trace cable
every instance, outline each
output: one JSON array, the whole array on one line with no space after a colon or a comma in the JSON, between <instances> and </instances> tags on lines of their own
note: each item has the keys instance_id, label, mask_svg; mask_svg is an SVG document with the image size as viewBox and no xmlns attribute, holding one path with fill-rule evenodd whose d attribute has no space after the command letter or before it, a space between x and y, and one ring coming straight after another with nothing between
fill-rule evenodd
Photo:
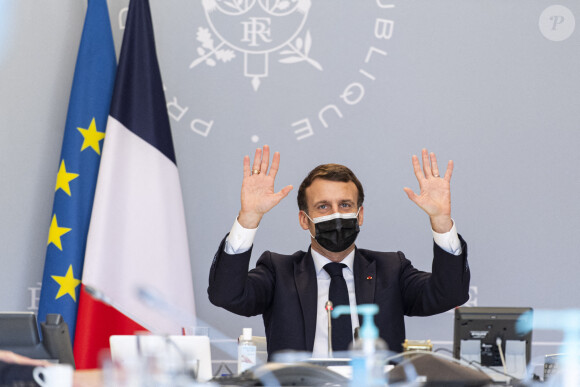
<instances>
[{"instance_id":1,"label":"cable","mask_svg":"<svg viewBox=\"0 0 580 387\"><path fill-rule=\"evenodd\" d=\"M450 353L452 357L450 358L456 361L460 364L473 368L483 373L485 373L485 371L481 368L483 367L488 368L480 363L475 361L470 361L462 357L461 356L459 360L453 357L453 351L446 348L439 348L434 351L434 352L443 351L448 352Z\"/></svg>"},{"instance_id":2,"label":"cable","mask_svg":"<svg viewBox=\"0 0 580 387\"><path fill-rule=\"evenodd\" d=\"M496 344L498 348L500 356L501 361L503 366L504 372L507 373L507 369L505 359L503 352L502 345L502 339L499 337L497 337L496 340Z\"/></svg>"}]
</instances>

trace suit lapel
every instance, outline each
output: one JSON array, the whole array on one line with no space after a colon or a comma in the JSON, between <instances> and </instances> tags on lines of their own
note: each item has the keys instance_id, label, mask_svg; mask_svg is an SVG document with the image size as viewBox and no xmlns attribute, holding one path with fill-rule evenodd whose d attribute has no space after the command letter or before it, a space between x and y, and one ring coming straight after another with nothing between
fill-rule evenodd
<instances>
[{"instance_id":1,"label":"suit lapel","mask_svg":"<svg viewBox=\"0 0 580 387\"><path fill-rule=\"evenodd\" d=\"M307 351L312 351L313 349L316 326L317 304L318 295L316 274L312 257L309 248L308 252L303 255L302 259L294 262L294 274L296 286L299 296L304 320L306 347Z\"/></svg>"},{"instance_id":2,"label":"suit lapel","mask_svg":"<svg viewBox=\"0 0 580 387\"><path fill-rule=\"evenodd\" d=\"M368 259L365 257L356 248L353 269L355 288L355 290L357 305L374 303L374 298L376 278L376 264L375 260ZM362 316L359 315L359 324L362 324Z\"/></svg>"}]
</instances>

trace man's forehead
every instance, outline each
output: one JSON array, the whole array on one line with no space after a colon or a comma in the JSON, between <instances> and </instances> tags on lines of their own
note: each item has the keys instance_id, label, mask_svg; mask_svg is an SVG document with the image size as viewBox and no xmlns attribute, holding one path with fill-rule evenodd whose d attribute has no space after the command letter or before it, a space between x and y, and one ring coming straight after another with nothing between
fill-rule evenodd
<instances>
[{"instance_id":1,"label":"man's forehead","mask_svg":"<svg viewBox=\"0 0 580 387\"><path fill-rule=\"evenodd\" d=\"M346 182L326 180L327 179L317 178L312 183L305 191L307 200L309 203L327 200L329 201L340 200L351 200L356 203L358 196L358 191L356 186L352 181Z\"/></svg>"}]
</instances>

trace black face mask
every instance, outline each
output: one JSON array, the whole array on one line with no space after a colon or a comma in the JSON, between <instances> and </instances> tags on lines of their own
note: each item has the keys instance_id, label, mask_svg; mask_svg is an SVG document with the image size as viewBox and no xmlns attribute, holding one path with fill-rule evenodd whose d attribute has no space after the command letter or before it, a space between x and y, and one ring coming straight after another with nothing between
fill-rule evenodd
<instances>
[{"instance_id":1,"label":"black face mask","mask_svg":"<svg viewBox=\"0 0 580 387\"><path fill-rule=\"evenodd\" d=\"M357 237L360 230L358 222L358 212L356 213L337 213L312 219L306 215L315 225L316 241L325 249L332 252L340 252L345 250L353 244Z\"/></svg>"}]
</instances>

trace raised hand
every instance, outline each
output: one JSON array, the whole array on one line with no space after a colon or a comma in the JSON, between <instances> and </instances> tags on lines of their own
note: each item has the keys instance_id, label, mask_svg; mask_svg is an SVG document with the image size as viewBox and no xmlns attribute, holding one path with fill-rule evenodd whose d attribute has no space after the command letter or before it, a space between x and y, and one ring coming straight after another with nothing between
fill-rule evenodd
<instances>
[{"instance_id":1,"label":"raised hand","mask_svg":"<svg viewBox=\"0 0 580 387\"><path fill-rule=\"evenodd\" d=\"M244 167L244 174L241 193L241 209L238 218L240 225L246 228L256 228L264 214L270 210L280 202L293 188L290 184L277 192L274 191L274 184L276 175L278 171L280 159L280 154L275 152L272 159L272 163L268 171L270 154L269 145L264 145L263 150L259 148L256 150L252 166L250 168L250 156L245 156L243 161Z\"/></svg>"},{"instance_id":2,"label":"raised hand","mask_svg":"<svg viewBox=\"0 0 580 387\"><path fill-rule=\"evenodd\" d=\"M447 169L443 178L440 175L436 157L432 151L429 155L426 149L422 149L422 170L417 156L413 154L412 161L414 172L420 187L420 192L418 196L412 189L405 187L404 190L410 199L428 214L430 218L432 229L437 232L442 233L448 232L452 227L451 213L450 182L453 170L453 160L448 162Z\"/></svg>"}]
</instances>

